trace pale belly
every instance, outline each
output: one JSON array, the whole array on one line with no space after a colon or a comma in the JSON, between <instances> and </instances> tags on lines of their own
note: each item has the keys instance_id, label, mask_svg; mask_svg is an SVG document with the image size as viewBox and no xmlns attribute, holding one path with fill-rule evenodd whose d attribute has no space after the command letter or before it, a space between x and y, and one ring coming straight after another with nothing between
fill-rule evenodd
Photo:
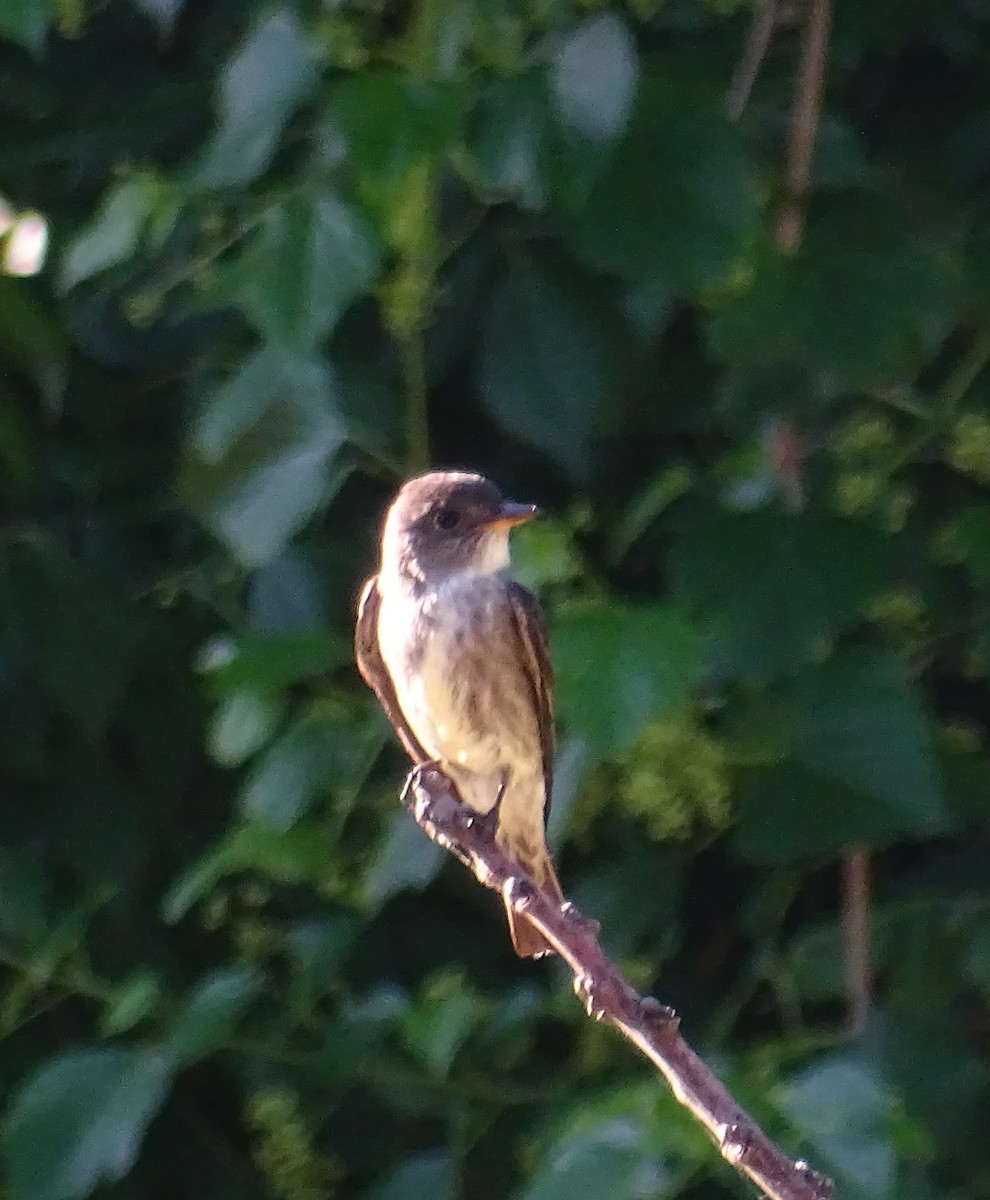
<instances>
[{"instance_id":1,"label":"pale belly","mask_svg":"<svg viewBox=\"0 0 990 1200\"><path fill-rule=\"evenodd\" d=\"M428 754L444 764L455 781L465 802L481 813L491 810L506 772L519 784L524 776L542 784L539 732L526 681L509 650L512 644L507 609L500 601L502 592L495 584L488 588L472 585L469 597L454 587L437 597L420 621L416 638L409 635L414 626L416 607L404 599L383 598L379 629L380 647L408 723Z\"/></svg>"}]
</instances>

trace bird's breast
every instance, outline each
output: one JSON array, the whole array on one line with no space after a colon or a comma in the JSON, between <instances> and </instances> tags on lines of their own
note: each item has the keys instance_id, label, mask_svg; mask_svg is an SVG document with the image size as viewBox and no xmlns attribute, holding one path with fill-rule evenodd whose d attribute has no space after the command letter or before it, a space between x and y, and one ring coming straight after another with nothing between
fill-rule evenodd
<instances>
[{"instance_id":1,"label":"bird's breast","mask_svg":"<svg viewBox=\"0 0 990 1200\"><path fill-rule=\"evenodd\" d=\"M385 595L380 615L379 638L383 659L391 674L399 702L412 729L429 754L457 769L455 773L497 777L503 767L539 763L539 733L531 696L518 655L504 583L484 577L470 577L462 581L453 581L419 597Z\"/></svg>"}]
</instances>

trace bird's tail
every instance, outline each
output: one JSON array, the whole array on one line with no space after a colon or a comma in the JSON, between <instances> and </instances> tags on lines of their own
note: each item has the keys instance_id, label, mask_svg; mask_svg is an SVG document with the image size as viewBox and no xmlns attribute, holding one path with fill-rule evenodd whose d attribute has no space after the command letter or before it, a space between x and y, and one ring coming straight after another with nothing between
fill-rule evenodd
<instances>
[{"instance_id":1,"label":"bird's tail","mask_svg":"<svg viewBox=\"0 0 990 1200\"><path fill-rule=\"evenodd\" d=\"M515 952L518 956L526 958L535 958L554 953L554 951L540 932L525 915L515 912L507 901L506 911L510 935ZM544 848L541 856L537 861L525 864L534 881L559 902L563 902L564 896L548 851Z\"/></svg>"}]
</instances>

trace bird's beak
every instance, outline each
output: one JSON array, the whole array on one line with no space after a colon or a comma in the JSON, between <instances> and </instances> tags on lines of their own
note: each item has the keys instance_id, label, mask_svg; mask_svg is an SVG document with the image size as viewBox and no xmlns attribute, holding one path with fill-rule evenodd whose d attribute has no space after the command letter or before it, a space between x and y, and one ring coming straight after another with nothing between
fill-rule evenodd
<instances>
[{"instance_id":1,"label":"bird's beak","mask_svg":"<svg viewBox=\"0 0 990 1200\"><path fill-rule=\"evenodd\" d=\"M488 531L506 530L526 522L539 515L539 510L537 506L532 504L520 504L506 501L502 505L498 516L493 520L487 523L485 527Z\"/></svg>"}]
</instances>

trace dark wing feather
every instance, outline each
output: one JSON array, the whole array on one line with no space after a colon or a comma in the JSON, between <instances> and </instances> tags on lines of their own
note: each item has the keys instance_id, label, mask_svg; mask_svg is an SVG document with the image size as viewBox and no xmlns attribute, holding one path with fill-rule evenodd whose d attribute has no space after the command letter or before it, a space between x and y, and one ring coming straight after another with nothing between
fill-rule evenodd
<instances>
[{"instance_id":1,"label":"dark wing feather","mask_svg":"<svg viewBox=\"0 0 990 1200\"><path fill-rule=\"evenodd\" d=\"M545 794L544 821L548 818L552 801L554 745L554 675L545 623L537 599L518 583L510 582L508 590L513 629L518 640L524 672L532 697L539 727Z\"/></svg>"},{"instance_id":2,"label":"dark wing feather","mask_svg":"<svg viewBox=\"0 0 990 1200\"><path fill-rule=\"evenodd\" d=\"M360 673L368 685L372 688L410 758L417 764L428 761L430 756L423 749L408 724L397 699L391 677L381 655L378 636L380 598L377 575L369 578L363 589L359 603L355 635L355 656Z\"/></svg>"}]
</instances>

